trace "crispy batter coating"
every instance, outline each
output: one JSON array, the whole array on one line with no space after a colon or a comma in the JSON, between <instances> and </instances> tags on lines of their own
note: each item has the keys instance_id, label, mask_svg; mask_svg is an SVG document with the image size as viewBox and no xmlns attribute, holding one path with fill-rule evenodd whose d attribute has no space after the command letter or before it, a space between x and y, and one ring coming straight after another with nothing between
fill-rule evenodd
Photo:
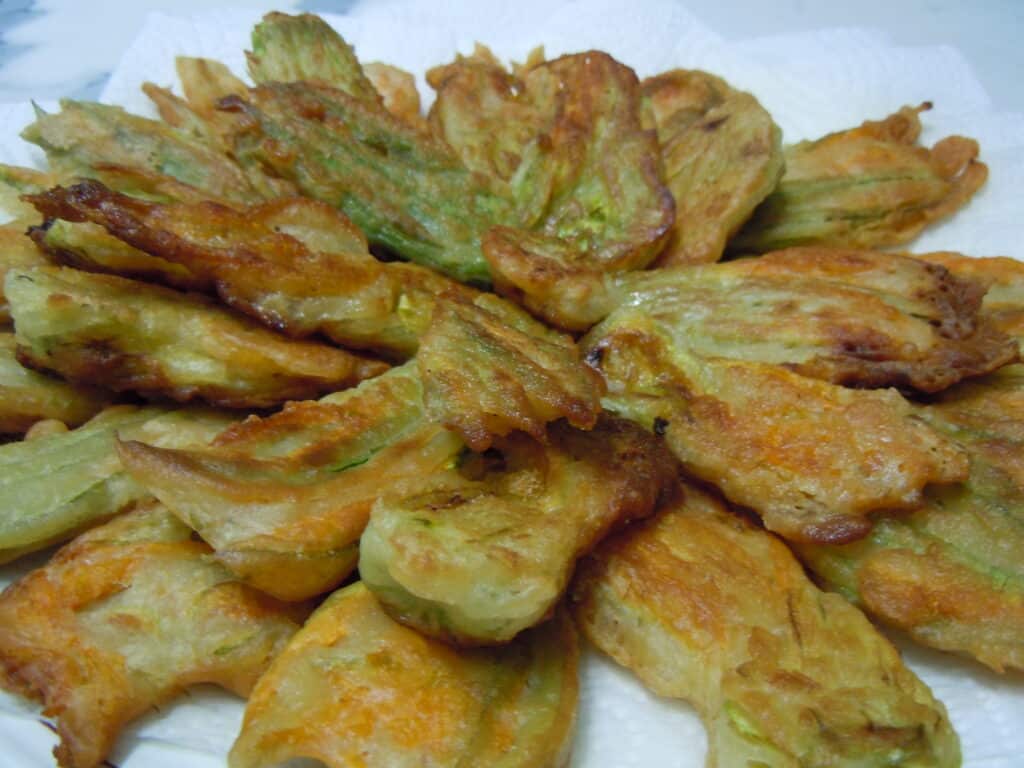
<instances>
[{"instance_id":1,"label":"crispy batter coating","mask_svg":"<svg viewBox=\"0 0 1024 768\"><path fill-rule=\"evenodd\" d=\"M201 297L110 275L92 274L68 268L43 267L9 272L4 286L16 325L19 361L32 367L56 372L68 380L151 396L162 396L183 402L196 399L223 407L260 408L343 389L385 371L387 365L325 344L288 339Z\"/></svg>"},{"instance_id":2,"label":"crispy batter coating","mask_svg":"<svg viewBox=\"0 0 1024 768\"><path fill-rule=\"evenodd\" d=\"M227 117L224 113L216 109L217 103L226 96L244 94L247 89L246 84L231 72L229 68L219 61L200 57L179 56L175 58L176 71L182 86L185 100L194 112L208 123L214 123Z\"/></svg>"},{"instance_id":3,"label":"crispy batter coating","mask_svg":"<svg viewBox=\"0 0 1024 768\"><path fill-rule=\"evenodd\" d=\"M540 117L540 130L523 150L525 157L512 184L520 221L517 226L494 226L484 237L483 249L492 270L496 289L548 322L569 330L585 330L602 316L596 313L594 295L602 296L605 275L647 267L665 244L674 220L674 206L670 192L662 183L660 155L656 135L642 127L640 85L634 72L603 52L587 51L535 65L525 75L522 92L514 97L532 102Z\"/></svg>"},{"instance_id":4,"label":"crispy batter coating","mask_svg":"<svg viewBox=\"0 0 1024 768\"><path fill-rule=\"evenodd\" d=\"M415 262L430 266L463 282L488 284L491 276L479 250L482 233L493 220L507 217L507 203L486 191L447 146L417 125L391 113L358 62L351 47L330 26L315 16L271 13L252 31L253 52L249 54L250 72L259 86L243 99L226 100L222 108L239 110L249 118L236 134L235 153L244 163L264 166L279 176L293 181L304 194L338 206L364 230L372 242Z\"/></svg>"},{"instance_id":5,"label":"crispy batter coating","mask_svg":"<svg viewBox=\"0 0 1024 768\"><path fill-rule=\"evenodd\" d=\"M882 519L866 540L842 547L801 546L798 552L820 580L886 623L904 630L922 644L971 656L994 670L1024 669L1024 565L1019 554L1024 550L1024 365L1015 365L944 391L936 401L918 410L927 423L961 444L970 454L970 475L963 484L926 491L923 506L909 515ZM1010 259L974 259L952 254L928 254L927 258L990 286L982 311L992 322L1024 340L1024 264Z\"/></svg>"},{"instance_id":6,"label":"crispy batter coating","mask_svg":"<svg viewBox=\"0 0 1024 768\"><path fill-rule=\"evenodd\" d=\"M733 502L755 509L769 529L791 540L839 543L863 537L871 529L871 512L910 509L920 505L925 485L964 480L968 470L966 453L920 421L909 403L893 390L866 391L849 389L802 376L777 365L696 356L659 332L654 320L634 314L628 323L591 334L584 342L587 359L600 369L609 387L604 406L664 435L670 448L692 474L717 486Z\"/></svg>"},{"instance_id":7,"label":"crispy batter coating","mask_svg":"<svg viewBox=\"0 0 1024 768\"><path fill-rule=\"evenodd\" d=\"M543 64L544 57L513 74L504 67L487 47L478 43L470 56L457 55L451 63L434 67L427 72L426 79L437 95L427 117L433 130L453 148L467 168L483 176L496 192L510 195L513 176L524 159L531 159L537 148L529 145L544 129L545 117L537 101L541 94L528 93L525 81L531 67ZM542 196L546 190L540 188L533 191ZM527 187L520 187L519 192L532 191Z\"/></svg>"},{"instance_id":8,"label":"crispy batter coating","mask_svg":"<svg viewBox=\"0 0 1024 768\"><path fill-rule=\"evenodd\" d=\"M88 387L74 386L58 379L24 368L15 357L16 342L14 334L0 332L0 434L23 434L35 423L45 419L55 419L73 427L77 427L100 411L109 401L109 396Z\"/></svg>"},{"instance_id":9,"label":"crispy batter coating","mask_svg":"<svg viewBox=\"0 0 1024 768\"><path fill-rule=\"evenodd\" d=\"M62 100L60 112L50 115L38 109L37 120L22 133L23 138L43 148L53 170L61 174L101 178L107 184L126 192L144 191L144 187L155 185L174 199L187 199L196 195L238 204L257 202L267 197L240 167L217 147L194 135L164 123L133 115L118 107L89 102Z\"/></svg>"},{"instance_id":10,"label":"crispy batter coating","mask_svg":"<svg viewBox=\"0 0 1024 768\"><path fill-rule=\"evenodd\" d=\"M777 184L784 170L781 131L753 95L733 89L721 78L696 70L674 70L642 81L643 96L653 115L665 168L666 182L676 202L676 217L671 237L657 264L661 266L712 263L722 258L727 242Z\"/></svg>"},{"instance_id":11,"label":"crispy batter coating","mask_svg":"<svg viewBox=\"0 0 1024 768\"><path fill-rule=\"evenodd\" d=\"M10 321L10 313L6 298L3 292L3 283L6 275L10 270L24 269L47 264L47 258L25 234L25 227L18 224L0 226L0 326L7 325Z\"/></svg>"},{"instance_id":12,"label":"crispy batter coating","mask_svg":"<svg viewBox=\"0 0 1024 768\"><path fill-rule=\"evenodd\" d=\"M987 373L1018 358L1017 343L979 313L985 286L977 281L955 277L943 267L896 254L806 247L715 265L637 273L620 281L621 305L594 333L602 335L614 328L648 323L673 344L699 355L780 364L804 375L840 384L861 387L895 386L927 392L939 391L966 377Z\"/></svg>"},{"instance_id":13,"label":"crispy batter coating","mask_svg":"<svg viewBox=\"0 0 1024 768\"><path fill-rule=\"evenodd\" d=\"M505 647L458 652L392 621L361 583L335 593L318 609L256 685L247 707L242 731L229 756L230 768L269 768L299 757L311 758L331 768L412 768L416 766L490 766L494 768L559 768L568 762L578 697L576 632L564 612Z\"/></svg>"},{"instance_id":14,"label":"crispy batter coating","mask_svg":"<svg viewBox=\"0 0 1024 768\"><path fill-rule=\"evenodd\" d=\"M424 382L424 394L429 415L459 432L473 450L486 450L494 436L504 436L517 429L544 440L546 423L565 417L573 426L585 429L593 428L601 408L600 399L603 389L600 377L581 361L577 347L570 338L549 329L526 316L518 317L505 312L506 303L494 297L481 296L475 303L453 299L438 303L429 331L424 336L416 360Z\"/></svg>"},{"instance_id":15,"label":"crispy batter coating","mask_svg":"<svg viewBox=\"0 0 1024 768\"><path fill-rule=\"evenodd\" d=\"M228 303L296 336L321 331L337 342L380 349L397 359L415 352L423 335L426 347L418 356L433 414L460 431L474 448L484 449L491 436L521 429L542 435L544 423L564 416L581 428L591 426L599 409L600 381L580 361L572 339L547 328L511 303L465 287L419 266L374 261L345 218L319 202L278 200L240 213L212 203L196 205L160 205L132 199L90 182L67 189L58 188L32 198L45 216L96 222L145 252L183 263L191 274L213 281Z\"/></svg>"},{"instance_id":16,"label":"crispy batter coating","mask_svg":"<svg viewBox=\"0 0 1024 768\"><path fill-rule=\"evenodd\" d=\"M64 179L60 174L19 166L0 164L0 209L14 220L13 227L24 231L23 223L36 220L36 216L32 205L22 199L22 195L38 193L61 183ZM5 227L12 226L9 222Z\"/></svg>"},{"instance_id":17,"label":"crispy batter coating","mask_svg":"<svg viewBox=\"0 0 1024 768\"><path fill-rule=\"evenodd\" d=\"M255 83L307 81L333 87L357 99L378 103L381 97L365 74L351 46L321 18L313 14L290 15L278 12L267 13L253 29L251 39L253 50L247 54L249 72Z\"/></svg>"},{"instance_id":18,"label":"crispy batter coating","mask_svg":"<svg viewBox=\"0 0 1024 768\"><path fill-rule=\"evenodd\" d=\"M191 685L213 682L244 697L298 628L296 612L237 582L209 556L208 547L190 539L191 531L156 503L152 503L85 534L58 552L46 566L30 573L0 594L0 686L43 703L45 715L56 718L61 744L54 750L58 764L66 768L92 768L101 764L125 724Z\"/></svg>"},{"instance_id":19,"label":"crispy batter coating","mask_svg":"<svg viewBox=\"0 0 1024 768\"><path fill-rule=\"evenodd\" d=\"M425 119L422 114L420 98L415 79L411 73L383 62L371 62L363 65L363 71L381 97L384 106L391 114L407 123L424 131L428 130Z\"/></svg>"},{"instance_id":20,"label":"crispy batter coating","mask_svg":"<svg viewBox=\"0 0 1024 768\"><path fill-rule=\"evenodd\" d=\"M360 544L359 572L364 582L394 618L426 634L461 645L501 644L548 617L567 586L576 561L610 532L633 520L648 516L676 481L676 461L657 439L630 421L604 416L592 431L581 432L560 421L549 426L546 445L518 432L485 454L465 458L460 466L428 477L416 477L387 492L375 505Z\"/></svg>"},{"instance_id":21,"label":"crispy batter coating","mask_svg":"<svg viewBox=\"0 0 1024 768\"><path fill-rule=\"evenodd\" d=\"M1009 257L990 257L986 258L972 257L950 252L936 252L914 256L920 259L944 266L959 278L973 280L986 288L983 303L983 316L998 329L1024 343L1024 262Z\"/></svg>"},{"instance_id":22,"label":"crispy batter coating","mask_svg":"<svg viewBox=\"0 0 1024 768\"><path fill-rule=\"evenodd\" d=\"M222 413L199 409L172 411L154 407L115 406L105 410L81 427L0 446L0 562L7 562L25 554L68 539L78 532L99 523L146 496L145 490L128 476L117 457L115 439L117 435L158 446L177 447L204 445L233 422L233 418Z\"/></svg>"},{"instance_id":23,"label":"crispy batter coating","mask_svg":"<svg viewBox=\"0 0 1024 768\"><path fill-rule=\"evenodd\" d=\"M89 222L72 222L59 219L50 219L42 225L31 228L29 234L39 248L54 262L86 271L116 274L125 277L152 282L161 282L178 289L211 292L216 288L211 280L189 271L185 266L144 252L129 245L106 231L102 226Z\"/></svg>"},{"instance_id":24,"label":"crispy batter coating","mask_svg":"<svg viewBox=\"0 0 1024 768\"><path fill-rule=\"evenodd\" d=\"M410 260L436 269L463 282L489 284L491 274L480 250L481 237L492 221L508 219L510 204L489 192L460 162L445 142L423 133L392 115L379 103L361 100L327 86L307 82L267 83L251 90L244 99L226 99L222 106L237 111L248 119L234 137L234 151L243 163L255 164L294 183L304 195L339 207L364 231L371 242Z\"/></svg>"},{"instance_id":25,"label":"crispy batter coating","mask_svg":"<svg viewBox=\"0 0 1024 768\"><path fill-rule=\"evenodd\" d=\"M93 181L58 189L31 198L45 217L100 225L126 245L181 268L202 284L213 284L223 301L268 325L298 337L321 333L343 345L378 350L393 358L406 358L416 351L420 337L429 326L438 295L446 292L473 300L479 292L416 265L378 262L369 254L365 238L343 214L320 202L299 198L278 200L237 211L215 203L160 205L120 195ZM148 274L174 286L175 276L160 268ZM91 251L88 259L99 262L102 258ZM505 313L522 313L510 304ZM59 230L62 221L49 228Z\"/></svg>"},{"instance_id":26,"label":"crispy batter coating","mask_svg":"<svg viewBox=\"0 0 1024 768\"><path fill-rule=\"evenodd\" d=\"M687 700L698 710L708 730L708 768L733 766L866 768L899 765L959 767L959 743L942 705L904 664L895 648L855 609L838 596L816 590L783 542L730 512L720 501L688 484L680 502L602 545L582 566L573 588L576 621L584 635L661 695Z\"/></svg>"},{"instance_id":27,"label":"crispy batter coating","mask_svg":"<svg viewBox=\"0 0 1024 768\"><path fill-rule=\"evenodd\" d=\"M316 402L291 403L280 413L262 419L253 417L223 435L207 450L164 450L133 441L122 442L118 452L131 475L215 548L217 558L242 580L285 600L301 600L335 588L356 566L357 544L375 500L400 480L435 473L453 462L464 446L456 436L424 419L421 383L412 362L351 389Z\"/></svg>"},{"instance_id":28,"label":"crispy batter coating","mask_svg":"<svg viewBox=\"0 0 1024 768\"><path fill-rule=\"evenodd\" d=\"M858 127L785 148L785 172L777 189L764 202L728 246L735 253L765 252L797 245L824 245L868 248L898 245L912 240L931 222L950 216L966 204L987 179L987 166L976 159L980 150L975 140L953 135L938 142L931 150L916 144L921 130L919 112L931 108L929 103L916 108L907 107L881 121L868 121Z\"/></svg>"}]
</instances>

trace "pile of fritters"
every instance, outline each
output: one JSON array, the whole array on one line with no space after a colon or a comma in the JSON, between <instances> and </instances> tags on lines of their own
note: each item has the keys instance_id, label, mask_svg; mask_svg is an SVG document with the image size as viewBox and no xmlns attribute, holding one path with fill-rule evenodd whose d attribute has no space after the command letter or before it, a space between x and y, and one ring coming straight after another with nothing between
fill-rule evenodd
<instances>
[{"instance_id":1,"label":"pile of fritters","mask_svg":"<svg viewBox=\"0 0 1024 768\"><path fill-rule=\"evenodd\" d=\"M959 766L961 750L944 708L867 618L901 629L923 644L972 657L995 671L1024 669L1024 365L1024 265L1011 260L887 252L963 206L986 179L975 141L953 135L929 149L918 144L922 106L793 147L754 97L705 72L675 70L646 79L596 50L505 67L485 47L426 73L437 98L424 117L412 75L381 63L361 65L350 46L317 16L270 14L253 30L249 86L215 60L178 59L183 96L147 83L161 122L101 104L65 101L57 114L40 113L23 137L45 150L50 169L0 168L0 201L14 220L0 229L4 334L0 341L0 499L0 562L70 541L0 595L0 686L39 702L58 725L60 766L98 767L125 723L195 683L214 682L249 700L230 766L260 768L309 757L329 766L564 766L571 751L577 700L578 632L661 695L690 701L709 729L709 766Z\"/></svg>"}]
</instances>

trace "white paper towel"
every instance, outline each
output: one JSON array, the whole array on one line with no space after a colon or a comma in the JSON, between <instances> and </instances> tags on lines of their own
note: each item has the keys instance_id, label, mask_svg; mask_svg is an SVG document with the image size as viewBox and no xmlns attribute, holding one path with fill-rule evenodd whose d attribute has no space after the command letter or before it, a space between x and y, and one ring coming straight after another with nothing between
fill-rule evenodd
<instances>
[{"instance_id":1,"label":"white paper towel","mask_svg":"<svg viewBox=\"0 0 1024 768\"><path fill-rule=\"evenodd\" d=\"M422 96L430 97L421 77L424 70L484 41L501 57L521 60L539 43L552 55L595 47L607 51L645 75L676 67L705 68L754 93L771 112L791 142L885 116L905 104L931 100L936 108L924 116L928 143L953 132L978 137L991 172L989 183L967 209L914 242L913 250L953 249L977 255L1024 256L1020 190L1024 188L1024 114L997 114L961 54L949 47L894 47L883 33L855 28L727 43L676 3L652 0L640 4L611 0L561 3L525 0L514 3L377 1L342 17L327 17L356 48L362 60L384 60L420 75ZM573 764L576 768L702 767L707 739L691 708L650 695L626 672L590 652L584 658L579 729ZM947 706L962 743L967 768L1019 768L1024 762L1024 678L1019 675L1002 678L959 659L900 643L908 661ZM249 31L258 14L235 9L182 18L153 13L103 91L105 100L148 115L154 111L138 88L144 80L177 86L173 58L181 54L217 57L242 74ZM122 768L220 767L241 721L241 701L205 687L130 727L111 760ZM11 697L1 697L0 708L0 766L50 766L51 733L38 723L35 711ZM38 162L39 155L14 139L18 128L32 118L27 106L0 107L0 162ZM17 574L18 567L0 568L0 583Z\"/></svg>"}]
</instances>

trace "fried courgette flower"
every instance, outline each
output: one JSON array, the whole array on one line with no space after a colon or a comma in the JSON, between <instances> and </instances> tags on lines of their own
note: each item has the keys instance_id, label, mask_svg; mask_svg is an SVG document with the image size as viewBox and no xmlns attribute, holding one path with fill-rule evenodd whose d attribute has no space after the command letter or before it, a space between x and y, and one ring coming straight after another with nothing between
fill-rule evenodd
<instances>
[{"instance_id":1,"label":"fried courgette flower","mask_svg":"<svg viewBox=\"0 0 1024 768\"><path fill-rule=\"evenodd\" d=\"M692 474L717 486L733 502L755 509L769 529L796 541L843 542L863 537L871 529L873 512L911 509L921 504L925 485L963 480L968 470L965 451L921 421L910 404L893 390L857 391L806 377L774 364L698 356L658 330L653 319L634 313L625 322L599 326L585 341L586 356L603 374L608 387L605 407L665 436L670 448Z\"/></svg>"},{"instance_id":2,"label":"fried courgette flower","mask_svg":"<svg viewBox=\"0 0 1024 768\"><path fill-rule=\"evenodd\" d=\"M292 181L303 194L341 208L366 234L370 241L409 260L434 268L462 282L486 285L491 275L480 249L483 234L493 221L504 221L510 217L511 204L489 192L442 141L392 115L378 99L364 100L321 83L300 81L263 83L244 96L225 99L221 105L244 118L233 137L233 150L242 162Z\"/></svg>"},{"instance_id":3,"label":"fried courgette flower","mask_svg":"<svg viewBox=\"0 0 1024 768\"><path fill-rule=\"evenodd\" d=\"M16 269L23 269L43 265L47 263L46 257L24 233L26 228L20 224L0 226L0 327L5 326L10 322L10 313L8 304L2 288L4 278L9 271Z\"/></svg>"},{"instance_id":4,"label":"fried courgette flower","mask_svg":"<svg viewBox=\"0 0 1024 768\"><path fill-rule=\"evenodd\" d=\"M400 480L433 474L456 460L464 445L455 435L424 417L421 382L413 362L318 402L296 402L268 418L253 417L221 436L208 450L164 450L133 440L120 444L120 457L136 480L169 507L215 549L217 558L242 580L285 600L301 600L335 588L356 567L358 541L376 499Z\"/></svg>"},{"instance_id":5,"label":"fried courgette flower","mask_svg":"<svg viewBox=\"0 0 1024 768\"><path fill-rule=\"evenodd\" d=\"M212 682L245 697L272 660L298 628L301 611L283 605L235 581L225 569L210 558L208 546L191 539L192 532L158 504L151 503L82 535L57 553L47 565L27 575L0 594L0 686L42 703L44 715L55 718L60 742L54 753L63 768L92 768L101 764L126 723L178 694L185 686Z\"/></svg>"},{"instance_id":6,"label":"fried courgette flower","mask_svg":"<svg viewBox=\"0 0 1024 768\"><path fill-rule=\"evenodd\" d=\"M624 277L617 287L620 305L594 332L598 337L613 328L642 326L697 355L778 364L803 375L858 388L893 386L935 393L965 378L989 372L1018 359L1017 343L979 312L986 287L981 282L952 274L942 266L895 254L806 247L774 252L758 258L697 267L653 270Z\"/></svg>"},{"instance_id":7,"label":"fried courgette flower","mask_svg":"<svg viewBox=\"0 0 1024 768\"><path fill-rule=\"evenodd\" d=\"M772 535L733 514L719 500L688 484L679 502L603 544L582 566L573 587L574 611L580 631L600 649L631 670L656 694L688 701L697 709L708 731L708 767L755 766L782 768L825 765L840 768L899 765L953 768L960 765L959 743L943 706L902 661L898 652L858 610L840 597L817 590L786 546Z\"/></svg>"},{"instance_id":8,"label":"fried courgette flower","mask_svg":"<svg viewBox=\"0 0 1024 768\"><path fill-rule=\"evenodd\" d=\"M577 559L610 533L634 519L648 516L675 482L676 462L652 435L629 421L603 416L593 431L583 432L558 421L547 428L546 445L518 432L483 454L465 456L459 466L430 476L412 478L385 493L374 507L360 543L359 571L363 580L394 618L429 635L462 645L501 644L549 616L566 587Z\"/></svg>"},{"instance_id":9,"label":"fried courgette flower","mask_svg":"<svg viewBox=\"0 0 1024 768\"><path fill-rule=\"evenodd\" d=\"M160 205L114 193L95 181L57 189L31 198L46 217L99 224L131 246L187 269L189 274L214 284L226 302L271 326L300 337L320 331L338 343L381 351L391 358L405 359L425 343L418 358L428 390L432 414L462 432L473 448L482 449L493 434L503 435L515 428L542 434L544 423L566 416L577 427L591 427L599 410L600 381L581 361L571 338L544 326L511 302L474 290L417 265L378 262L368 253L365 239L342 214L315 200L278 200L239 212L215 203Z\"/></svg>"},{"instance_id":10,"label":"fried courgette flower","mask_svg":"<svg viewBox=\"0 0 1024 768\"><path fill-rule=\"evenodd\" d=\"M764 202L728 246L733 253L764 252L797 245L823 245L867 248L900 245L913 239L930 223L950 216L966 204L987 178L987 166L977 160L979 149L977 141L959 136L946 137L929 150L917 144L921 129L919 113L931 107L928 103L916 108L907 107L881 121L867 121L858 127L785 148L785 172L777 189Z\"/></svg>"},{"instance_id":11,"label":"fried courgette flower","mask_svg":"<svg viewBox=\"0 0 1024 768\"><path fill-rule=\"evenodd\" d=\"M195 399L217 406L237 408L265 408L342 389L383 372L388 365L322 343L288 339L203 297L110 275L99 275L68 268L41 267L8 272L4 287L16 326L19 361L36 369L54 372L72 382L101 386L118 392L131 391L147 397L163 396L183 403Z\"/></svg>"},{"instance_id":12,"label":"fried courgette flower","mask_svg":"<svg viewBox=\"0 0 1024 768\"><path fill-rule=\"evenodd\" d=\"M640 85L633 71L601 52L580 53L521 68L522 88L506 84L517 78L482 55L460 60L430 75L440 90L433 125L441 127L441 139L390 113L345 42L329 26L311 17L272 14L256 28L250 70L258 86L245 95L224 100L221 106L242 118L234 135L233 152L243 162L292 181L305 194L340 207L367 233L370 242L468 283L490 284L520 299L532 312L567 329L585 328L595 320L588 295L599 290L602 275L647 266L663 244L674 216L671 196L661 182L657 139L641 125ZM497 127L496 149L481 132ZM501 125L511 115L519 124Z\"/></svg>"},{"instance_id":13,"label":"fried courgette flower","mask_svg":"<svg viewBox=\"0 0 1024 768\"><path fill-rule=\"evenodd\" d=\"M41 374L23 367L16 358L16 342L14 334L0 332L0 434L23 434L36 422L47 419L54 419L72 427L77 427L100 411L109 401L109 396L90 387L75 386L59 379Z\"/></svg>"},{"instance_id":14,"label":"fried courgette flower","mask_svg":"<svg viewBox=\"0 0 1024 768\"><path fill-rule=\"evenodd\" d=\"M797 550L818 578L887 624L900 628L924 645L968 655L996 671L1024 668L1024 568L1019 557L1024 545L1024 365L1014 365L944 391L936 400L917 409L921 419L966 449L970 457L970 475L963 483L926 491L921 508L908 515L882 518L865 540L840 547L802 546ZM951 254L929 254L924 257L989 286L982 313L1000 328L1024 341L1024 265L1012 259L974 259Z\"/></svg>"},{"instance_id":15,"label":"fried courgette flower","mask_svg":"<svg viewBox=\"0 0 1024 768\"><path fill-rule=\"evenodd\" d=\"M130 114L119 107L90 102L62 100L60 113L48 114L37 108L37 120L22 132L22 137L45 150L52 171L60 175L98 178L108 185L125 192L155 195L161 199L184 200L212 199L237 204L258 202L279 195L278 189L263 190L258 187L262 178L246 172L218 146L205 137L153 120Z\"/></svg>"},{"instance_id":16,"label":"fried courgette flower","mask_svg":"<svg viewBox=\"0 0 1024 768\"><path fill-rule=\"evenodd\" d=\"M516 299L533 314L556 326L571 330L584 330L601 317L598 303L606 276L648 266L665 244L675 217L673 200L661 177L661 161L656 135L642 126L640 84L634 72L605 53L590 51L535 64L522 72L522 82L507 97L531 103L535 113L529 143L518 150L523 158L509 184L519 220L511 225L501 222L487 232L482 245L498 292ZM446 94L442 86L438 100Z\"/></svg>"},{"instance_id":17,"label":"fried courgette flower","mask_svg":"<svg viewBox=\"0 0 1024 768\"><path fill-rule=\"evenodd\" d=\"M474 299L479 293L418 265L379 262L370 255L365 237L344 215L325 204L302 198L284 199L237 210L212 202L160 205L119 194L94 181L57 189L30 198L51 223L45 230L44 245L58 253L70 250L84 254L72 263L85 268L142 276L179 287L182 271L196 286L213 288L227 304L295 338L320 333L343 345L381 351L390 357L403 359L415 352L420 336L428 329L438 295L447 293ZM152 261L142 265L114 261L94 244L93 230L80 228L99 225L110 239ZM78 248L68 247L68 238L75 238ZM524 314L508 304L506 312Z\"/></svg>"},{"instance_id":18,"label":"fried courgette flower","mask_svg":"<svg viewBox=\"0 0 1024 768\"><path fill-rule=\"evenodd\" d=\"M485 294L472 303L452 297L437 304L429 331L424 336L416 360L424 385L424 394L428 415L457 431L474 451L485 450L494 438L519 430L544 440L546 423L562 418L579 429L592 429L600 412L601 378L581 361L579 350L569 337L547 328L526 315L509 313L507 302Z\"/></svg>"},{"instance_id":19,"label":"fried courgette flower","mask_svg":"<svg viewBox=\"0 0 1024 768\"><path fill-rule=\"evenodd\" d=\"M159 446L178 447L205 445L233 422L235 417L204 409L184 409L173 411L155 407L114 406L105 410L82 426L70 431L59 431L30 440L0 446L0 562L6 562L22 555L68 539L79 532L101 522L148 496L144 488L127 475L116 453L115 442L117 436Z\"/></svg>"},{"instance_id":20,"label":"fried courgette flower","mask_svg":"<svg viewBox=\"0 0 1024 768\"><path fill-rule=\"evenodd\" d=\"M332 768L391 768L419 766L487 766L495 768L559 768L568 762L578 697L576 631L562 610L552 619L501 648L458 651L424 637L389 618L363 584L357 583L334 594L316 611L256 685L248 704L241 733L227 760L230 768L270 768L295 758L310 758Z\"/></svg>"},{"instance_id":21,"label":"fried courgette flower","mask_svg":"<svg viewBox=\"0 0 1024 768\"><path fill-rule=\"evenodd\" d=\"M728 241L778 183L784 169L781 132L769 114L751 94L735 90L719 77L696 70L674 70L643 81L641 90L656 127L665 169L666 183L675 200L676 216L670 239L657 263L662 266L710 263L721 259Z\"/></svg>"}]
</instances>

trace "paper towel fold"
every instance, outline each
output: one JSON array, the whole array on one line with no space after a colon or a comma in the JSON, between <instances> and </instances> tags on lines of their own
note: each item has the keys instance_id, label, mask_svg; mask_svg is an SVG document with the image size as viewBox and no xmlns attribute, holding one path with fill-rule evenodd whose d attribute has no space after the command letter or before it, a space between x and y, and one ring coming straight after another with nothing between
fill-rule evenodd
<instances>
[{"instance_id":1,"label":"paper towel fold","mask_svg":"<svg viewBox=\"0 0 1024 768\"><path fill-rule=\"evenodd\" d=\"M936 108L923 116L928 142L954 132L977 137L991 172L989 184L967 209L914 241L913 250L954 249L977 255L1005 254L1020 258L1024 229L1019 202L1024 183L1024 114L997 114L961 54L949 47L896 47L880 32L852 28L728 43L673 1L651 0L639 6L614 0L560 3L524 0L514 4L389 0L357 6L349 16L328 18L356 48L362 60L384 60L417 73L424 98L429 96L421 75L430 66L471 51L475 41L485 42L502 58L521 60L539 43L552 55L591 48L606 50L644 75L678 67L707 69L754 93L776 118L788 142L813 137L891 113L904 104L932 101ZM584 658L579 731L573 763L577 768L659 766L702 767L707 743L700 722L688 706L652 697L627 673L590 652ZM966 768L1016 768L1024 757L1024 681L1019 675L1000 678L971 663L931 651L904 646L908 661L944 702L961 737ZM138 87L145 81L177 86L173 57L184 54L218 58L242 74L249 31L259 16L249 10L214 11L184 19L153 13L109 81L102 98L141 113L154 114ZM221 765L240 723L242 702L205 688L131 727L111 761L122 768ZM0 696L0 742L13 745L16 766L49 766L50 732L34 722L35 714L13 698ZM0 162L37 163L40 155L16 139L17 130L32 118L26 104L0 107ZM16 575L17 568L0 569L0 580Z\"/></svg>"}]
</instances>

